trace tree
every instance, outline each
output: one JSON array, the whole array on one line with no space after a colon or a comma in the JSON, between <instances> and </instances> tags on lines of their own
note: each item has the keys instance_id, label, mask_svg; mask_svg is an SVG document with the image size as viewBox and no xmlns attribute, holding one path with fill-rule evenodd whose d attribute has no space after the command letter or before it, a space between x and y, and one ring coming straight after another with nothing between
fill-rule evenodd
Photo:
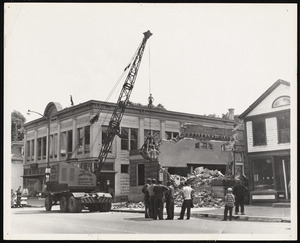
<instances>
[{"instance_id":1,"label":"tree","mask_svg":"<svg viewBox=\"0 0 300 243\"><path fill-rule=\"evenodd\" d=\"M19 141L23 140L24 136L24 129L23 125L26 121L26 118L19 112L14 110L11 114L11 141Z\"/></svg>"}]
</instances>

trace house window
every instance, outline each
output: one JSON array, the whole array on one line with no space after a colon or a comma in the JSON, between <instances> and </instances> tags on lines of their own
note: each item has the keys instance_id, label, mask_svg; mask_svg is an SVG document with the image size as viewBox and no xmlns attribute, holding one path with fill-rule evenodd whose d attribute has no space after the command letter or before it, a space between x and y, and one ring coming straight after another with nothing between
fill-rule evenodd
<instances>
[{"instance_id":1,"label":"house window","mask_svg":"<svg viewBox=\"0 0 300 243\"><path fill-rule=\"evenodd\" d=\"M290 97L288 96L282 96L280 97L279 97L273 102L272 107L273 108L284 106L290 105Z\"/></svg>"},{"instance_id":2,"label":"house window","mask_svg":"<svg viewBox=\"0 0 300 243\"><path fill-rule=\"evenodd\" d=\"M253 176L254 186L254 190L258 190L275 189L273 170L272 160L270 159L256 159L258 160L253 160Z\"/></svg>"},{"instance_id":3,"label":"house window","mask_svg":"<svg viewBox=\"0 0 300 243\"><path fill-rule=\"evenodd\" d=\"M137 167L137 172L138 186L140 185L144 185L145 181L145 165L143 164L138 164Z\"/></svg>"},{"instance_id":4,"label":"house window","mask_svg":"<svg viewBox=\"0 0 300 243\"><path fill-rule=\"evenodd\" d=\"M165 139L169 140L172 139L176 138L179 134L178 132L165 132Z\"/></svg>"},{"instance_id":5,"label":"house window","mask_svg":"<svg viewBox=\"0 0 300 243\"><path fill-rule=\"evenodd\" d=\"M124 150L136 150L138 145L138 129L130 128L121 128L121 149Z\"/></svg>"},{"instance_id":6,"label":"house window","mask_svg":"<svg viewBox=\"0 0 300 243\"><path fill-rule=\"evenodd\" d=\"M278 143L289 143L290 141L290 114L283 114L285 115L277 116L278 134Z\"/></svg>"},{"instance_id":7,"label":"house window","mask_svg":"<svg viewBox=\"0 0 300 243\"><path fill-rule=\"evenodd\" d=\"M121 164L121 173L129 173L129 165L127 164Z\"/></svg>"},{"instance_id":8,"label":"house window","mask_svg":"<svg viewBox=\"0 0 300 243\"><path fill-rule=\"evenodd\" d=\"M77 129L77 134L78 154L85 154L90 152L90 126L86 126Z\"/></svg>"},{"instance_id":9,"label":"house window","mask_svg":"<svg viewBox=\"0 0 300 243\"><path fill-rule=\"evenodd\" d=\"M261 145L266 145L266 130L265 119L259 119L261 120L256 120L252 121L253 131L253 144L254 146Z\"/></svg>"}]
</instances>

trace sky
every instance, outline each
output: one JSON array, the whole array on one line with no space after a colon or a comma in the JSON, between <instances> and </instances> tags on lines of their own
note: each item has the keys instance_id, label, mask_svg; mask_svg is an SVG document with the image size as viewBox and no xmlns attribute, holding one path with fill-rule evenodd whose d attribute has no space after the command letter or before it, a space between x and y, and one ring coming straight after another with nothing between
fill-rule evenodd
<instances>
[{"instance_id":1,"label":"sky","mask_svg":"<svg viewBox=\"0 0 300 243\"><path fill-rule=\"evenodd\" d=\"M154 105L162 104L167 110L202 115L214 114L221 116L231 108L235 108L235 114L241 114L264 92L279 79L290 82L292 87L296 87L297 75L297 33L296 4L159 4L49 3L5 3L4 38L4 103L5 113L9 116L13 110L21 112L28 121L39 118L37 114L26 115L29 109L43 114L48 102L58 102L65 108L71 106L70 99L71 94L75 105L90 100L116 102L121 89L121 83L108 101L107 98L141 42L145 31L150 30L153 34L148 40L130 101L147 105L149 93L154 96Z\"/></svg>"}]
</instances>

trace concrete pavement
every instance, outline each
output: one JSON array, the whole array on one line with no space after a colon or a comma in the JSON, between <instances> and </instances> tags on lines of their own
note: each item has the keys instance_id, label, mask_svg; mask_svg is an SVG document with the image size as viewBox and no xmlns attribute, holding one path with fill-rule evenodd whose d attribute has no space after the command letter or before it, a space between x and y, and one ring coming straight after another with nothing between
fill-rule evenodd
<instances>
[{"instance_id":1,"label":"concrete pavement","mask_svg":"<svg viewBox=\"0 0 300 243\"><path fill-rule=\"evenodd\" d=\"M272 222L286 222L290 223L291 221L290 214L291 208L286 208L267 206L257 206L245 205L245 215L234 215L233 211L233 220L244 221ZM197 208L195 207L191 209L191 217L200 218L209 218L221 220L223 217L224 208ZM120 212L140 213L144 213L144 208L131 208L125 207L125 203L114 203L111 211ZM44 207L44 198L28 198L27 202L27 206L32 207ZM175 207L174 214L176 220L180 213L181 207ZM164 216L166 211L164 208Z\"/></svg>"},{"instance_id":2,"label":"concrete pavement","mask_svg":"<svg viewBox=\"0 0 300 243\"><path fill-rule=\"evenodd\" d=\"M245 205L245 215L238 214L238 215L233 214L233 220L246 221L271 222L291 222L290 215L290 208L276 208L268 206L253 206ZM223 219L224 208L195 208L195 207L191 209L191 217L202 218L200 217L209 218L214 218L219 220ZM144 213L144 208L115 208L113 207L112 211L123 212ZM180 215L181 207L175 207L174 214L176 219Z\"/></svg>"}]
</instances>

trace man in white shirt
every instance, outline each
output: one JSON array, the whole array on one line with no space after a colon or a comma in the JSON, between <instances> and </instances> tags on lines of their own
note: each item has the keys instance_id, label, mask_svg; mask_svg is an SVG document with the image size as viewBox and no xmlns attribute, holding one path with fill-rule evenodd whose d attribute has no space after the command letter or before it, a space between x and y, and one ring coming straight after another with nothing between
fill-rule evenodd
<instances>
[{"instance_id":1,"label":"man in white shirt","mask_svg":"<svg viewBox=\"0 0 300 243\"><path fill-rule=\"evenodd\" d=\"M187 218L185 219L189 220L190 218L190 211L192 203L192 198L194 190L185 182L184 187L182 189L182 196L184 200L182 204L180 216L179 220L182 220L184 217L185 211L187 208Z\"/></svg>"}]
</instances>

